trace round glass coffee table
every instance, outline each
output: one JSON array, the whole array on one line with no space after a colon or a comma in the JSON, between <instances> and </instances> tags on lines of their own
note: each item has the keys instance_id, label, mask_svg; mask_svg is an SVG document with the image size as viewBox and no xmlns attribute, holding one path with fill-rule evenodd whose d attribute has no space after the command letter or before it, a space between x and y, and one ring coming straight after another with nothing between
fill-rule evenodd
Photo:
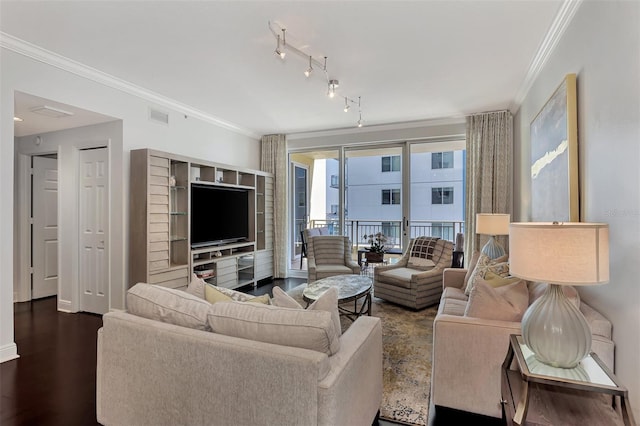
<instances>
[{"instance_id":1,"label":"round glass coffee table","mask_svg":"<svg viewBox=\"0 0 640 426\"><path fill-rule=\"evenodd\" d=\"M371 299L372 281L370 277L353 274L351 275L340 275L324 278L308 284L303 291L303 299L308 305L316 300L331 287L336 287L338 290L338 307L340 314L346 316L353 321L359 316L366 314L371 316ZM364 299L359 307L358 305L359 299ZM351 306L344 306L353 302L352 309Z\"/></svg>"}]
</instances>

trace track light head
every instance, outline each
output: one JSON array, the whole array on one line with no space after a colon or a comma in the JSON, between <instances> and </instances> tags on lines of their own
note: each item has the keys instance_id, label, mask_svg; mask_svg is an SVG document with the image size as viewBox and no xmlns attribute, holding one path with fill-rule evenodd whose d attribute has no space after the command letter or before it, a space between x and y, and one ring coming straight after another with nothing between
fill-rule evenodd
<instances>
[{"instance_id":1,"label":"track light head","mask_svg":"<svg viewBox=\"0 0 640 426\"><path fill-rule=\"evenodd\" d=\"M348 101L346 97L345 96L345 101L344 112L348 112L348 111L350 107L348 103Z\"/></svg>"},{"instance_id":2,"label":"track light head","mask_svg":"<svg viewBox=\"0 0 640 426\"><path fill-rule=\"evenodd\" d=\"M286 55L286 53L280 46L280 37L278 34L277 39L277 46L274 52L274 53L282 59L284 59Z\"/></svg>"},{"instance_id":3,"label":"track light head","mask_svg":"<svg viewBox=\"0 0 640 426\"><path fill-rule=\"evenodd\" d=\"M309 56L309 67L304 73L305 77L310 77L313 72L312 61L312 56Z\"/></svg>"},{"instance_id":4,"label":"track light head","mask_svg":"<svg viewBox=\"0 0 640 426\"><path fill-rule=\"evenodd\" d=\"M359 127L359 128L363 127L362 116L361 111L359 114L359 120L357 122L357 127Z\"/></svg>"},{"instance_id":5,"label":"track light head","mask_svg":"<svg viewBox=\"0 0 640 426\"><path fill-rule=\"evenodd\" d=\"M334 98L336 93L335 92L336 88L339 87L339 81L334 79L330 79L328 85L328 95L330 98Z\"/></svg>"}]
</instances>

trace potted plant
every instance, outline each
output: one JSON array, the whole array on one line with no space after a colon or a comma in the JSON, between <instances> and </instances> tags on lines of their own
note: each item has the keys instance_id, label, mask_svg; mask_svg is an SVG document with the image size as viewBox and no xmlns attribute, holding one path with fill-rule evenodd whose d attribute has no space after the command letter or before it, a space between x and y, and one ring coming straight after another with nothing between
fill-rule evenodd
<instances>
[{"instance_id":1,"label":"potted plant","mask_svg":"<svg viewBox=\"0 0 640 426\"><path fill-rule=\"evenodd\" d=\"M370 246L366 248L365 257L368 263L379 263L383 262L384 256L384 245L387 241L387 237L379 231L378 233L369 235L364 235L363 238L367 241Z\"/></svg>"}]
</instances>

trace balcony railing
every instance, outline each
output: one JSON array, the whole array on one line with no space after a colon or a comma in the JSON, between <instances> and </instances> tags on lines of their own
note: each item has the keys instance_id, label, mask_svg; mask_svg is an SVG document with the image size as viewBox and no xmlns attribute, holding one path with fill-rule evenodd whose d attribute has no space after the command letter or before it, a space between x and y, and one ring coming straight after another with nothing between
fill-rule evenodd
<instances>
[{"instance_id":1,"label":"balcony railing","mask_svg":"<svg viewBox=\"0 0 640 426\"><path fill-rule=\"evenodd\" d=\"M387 237L386 247L391 248L401 248L402 236L401 221L375 220L364 220L350 219L345 221L345 232L340 232L338 221L330 220L312 220L309 227L328 227L331 235L348 235L356 248L363 248L369 245L364 236L374 234L381 232ZM464 222L460 221L432 220L433 221L416 220L409 223L409 235L411 239L420 236L430 236L439 237L454 242L457 234L464 232Z\"/></svg>"}]
</instances>

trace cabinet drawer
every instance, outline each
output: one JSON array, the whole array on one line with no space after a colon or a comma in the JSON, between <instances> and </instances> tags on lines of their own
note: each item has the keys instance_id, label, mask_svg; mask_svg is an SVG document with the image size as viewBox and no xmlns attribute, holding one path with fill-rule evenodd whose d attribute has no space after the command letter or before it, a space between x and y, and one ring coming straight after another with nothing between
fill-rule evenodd
<instances>
[{"instance_id":1,"label":"cabinet drawer","mask_svg":"<svg viewBox=\"0 0 640 426\"><path fill-rule=\"evenodd\" d=\"M150 252L149 255L149 261L168 260L169 258L169 254L168 250L164 250L166 251L160 251Z\"/></svg>"},{"instance_id":2,"label":"cabinet drawer","mask_svg":"<svg viewBox=\"0 0 640 426\"><path fill-rule=\"evenodd\" d=\"M182 268L160 273L150 274L150 278L149 280L151 284L158 284L171 281L178 280L182 278L188 285L188 268L184 267L186 268Z\"/></svg>"},{"instance_id":3,"label":"cabinet drawer","mask_svg":"<svg viewBox=\"0 0 640 426\"><path fill-rule=\"evenodd\" d=\"M168 235L169 230L169 226L168 222L164 222L166 223L150 223L149 226L149 232L154 233L167 233Z\"/></svg>"},{"instance_id":4,"label":"cabinet drawer","mask_svg":"<svg viewBox=\"0 0 640 426\"><path fill-rule=\"evenodd\" d=\"M216 262L217 266L218 269L231 267L235 268L237 263L236 264L236 259L234 256L233 258L225 259L220 260Z\"/></svg>"},{"instance_id":5,"label":"cabinet drawer","mask_svg":"<svg viewBox=\"0 0 640 426\"><path fill-rule=\"evenodd\" d=\"M169 267L169 261L170 260L166 259L165 260L161 260L149 261L149 270L152 271L156 271L166 269Z\"/></svg>"},{"instance_id":6,"label":"cabinet drawer","mask_svg":"<svg viewBox=\"0 0 640 426\"><path fill-rule=\"evenodd\" d=\"M167 241L167 243L169 239L169 235L168 232L159 232L155 233L155 232L149 234L149 240L151 243L156 242Z\"/></svg>"},{"instance_id":7,"label":"cabinet drawer","mask_svg":"<svg viewBox=\"0 0 640 426\"><path fill-rule=\"evenodd\" d=\"M159 185L168 186L169 184L169 180L167 176L155 176L153 175L149 177L149 183L152 185Z\"/></svg>"},{"instance_id":8,"label":"cabinet drawer","mask_svg":"<svg viewBox=\"0 0 640 426\"><path fill-rule=\"evenodd\" d=\"M231 275L235 275L237 271L235 265L233 266L229 266L222 268L218 266L216 268L216 274L218 277L233 274Z\"/></svg>"},{"instance_id":9,"label":"cabinet drawer","mask_svg":"<svg viewBox=\"0 0 640 426\"><path fill-rule=\"evenodd\" d=\"M149 193L152 195L164 195L168 196L169 191L169 187L167 186L154 185L150 185L149 189Z\"/></svg>"},{"instance_id":10,"label":"cabinet drawer","mask_svg":"<svg viewBox=\"0 0 640 426\"><path fill-rule=\"evenodd\" d=\"M168 250L169 248L168 237L167 239L162 241L150 242L149 245L149 251L157 251ZM166 234L167 236L168 234L168 230Z\"/></svg>"},{"instance_id":11,"label":"cabinet drawer","mask_svg":"<svg viewBox=\"0 0 640 426\"><path fill-rule=\"evenodd\" d=\"M160 157L154 156L150 156L150 160L149 161L151 166L157 166L161 167L166 168L168 169L169 165L169 159L167 158Z\"/></svg>"}]
</instances>

